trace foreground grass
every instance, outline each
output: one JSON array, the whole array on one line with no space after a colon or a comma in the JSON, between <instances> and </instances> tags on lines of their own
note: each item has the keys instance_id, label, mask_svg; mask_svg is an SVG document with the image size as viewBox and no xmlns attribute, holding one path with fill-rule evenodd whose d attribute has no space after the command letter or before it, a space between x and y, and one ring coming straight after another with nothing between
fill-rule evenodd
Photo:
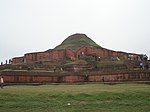
<instances>
[{"instance_id":1,"label":"foreground grass","mask_svg":"<svg viewBox=\"0 0 150 112\"><path fill-rule=\"evenodd\" d=\"M0 112L150 112L150 85L134 84L109 85L97 84L88 84L86 85L55 85L33 86L10 86L3 88L5 89L0 89ZM68 105L69 102L72 105Z\"/></svg>"}]
</instances>

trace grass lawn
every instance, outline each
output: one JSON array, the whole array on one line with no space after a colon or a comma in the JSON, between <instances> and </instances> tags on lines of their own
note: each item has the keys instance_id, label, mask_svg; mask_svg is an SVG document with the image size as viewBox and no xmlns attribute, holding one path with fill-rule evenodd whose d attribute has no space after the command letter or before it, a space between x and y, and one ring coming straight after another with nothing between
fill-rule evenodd
<instances>
[{"instance_id":1,"label":"grass lawn","mask_svg":"<svg viewBox=\"0 0 150 112\"><path fill-rule=\"evenodd\" d=\"M3 88L5 89L0 89L0 112L150 112L150 85L138 84L121 84L115 85L93 84L87 84L85 85L52 85L30 86L23 86L25 85L17 86L9 86Z\"/></svg>"}]
</instances>

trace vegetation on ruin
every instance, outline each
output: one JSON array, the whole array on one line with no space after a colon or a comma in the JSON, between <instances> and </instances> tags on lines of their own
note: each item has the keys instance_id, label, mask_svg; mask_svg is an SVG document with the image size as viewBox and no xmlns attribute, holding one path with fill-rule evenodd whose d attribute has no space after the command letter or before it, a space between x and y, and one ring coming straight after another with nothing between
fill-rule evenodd
<instances>
[{"instance_id":1,"label":"vegetation on ruin","mask_svg":"<svg viewBox=\"0 0 150 112\"><path fill-rule=\"evenodd\" d=\"M84 34L75 34L68 37L68 38L63 41L60 45L55 48L55 49L59 50L57 49L65 49L78 50L76 49L80 48L84 46L88 46L99 47L101 47L97 44L91 39Z\"/></svg>"},{"instance_id":2,"label":"vegetation on ruin","mask_svg":"<svg viewBox=\"0 0 150 112\"><path fill-rule=\"evenodd\" d=\"M85 85L52 85L30 86L8 86L3 88L5 89L0 89L0 112L149 112L150 110L150 87L149 85L139 84L122 84L116 85L92 84L89 84Z\"/></svg>"}]
</instances>

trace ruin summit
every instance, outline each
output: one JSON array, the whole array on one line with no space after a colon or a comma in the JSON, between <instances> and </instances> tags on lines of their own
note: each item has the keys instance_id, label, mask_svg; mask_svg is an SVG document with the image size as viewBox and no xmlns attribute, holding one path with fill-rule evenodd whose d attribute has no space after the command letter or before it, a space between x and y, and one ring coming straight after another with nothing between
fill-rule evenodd
<instances>
[{"instance_id":1,"label":"ruin summit","mask_svg":"<svg viewBox=\"0 0 150 112\"><path fill-rule=\"evenodd\" d=\"M97 60L140 60L138 61L142 60L143 56L143 55L140 54L130 53L123 52L110 50L102 47L98 45L92 40L84 34L74 34L65 39L62 43L53 49L50 49L46 51L40 52L36 52L28 53L21 57L14 57L12 60L12 65L22 64L27 63L41 62L48 61L57 61L66 60L75 61L79 59L81 57L85 56L89 56L93 57Z\"/></svg>"}]
</instances>

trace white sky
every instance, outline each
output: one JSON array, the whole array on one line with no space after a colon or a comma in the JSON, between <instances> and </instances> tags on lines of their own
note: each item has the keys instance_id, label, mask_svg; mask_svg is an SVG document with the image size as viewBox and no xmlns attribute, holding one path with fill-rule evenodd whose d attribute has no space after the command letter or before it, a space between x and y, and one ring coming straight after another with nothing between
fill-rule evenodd
<instances>
[{"instance_id":1,"label":"white sky","mask_svg":"<svg viewBox=\"0 0 150 112\"><path fill-rule=\"evenodd\" d=\"M5 60L18 56L23 56L24 54L29 52L44 51L48 49L53 48L62 42L66 38L70 35L77 33L83 33L92 39L98 44L103 47L114 50L121 51L137 53L150 55L150 0L0 0L0 61L3 61L5 64Z\"/></svg>"}]
</instances>

